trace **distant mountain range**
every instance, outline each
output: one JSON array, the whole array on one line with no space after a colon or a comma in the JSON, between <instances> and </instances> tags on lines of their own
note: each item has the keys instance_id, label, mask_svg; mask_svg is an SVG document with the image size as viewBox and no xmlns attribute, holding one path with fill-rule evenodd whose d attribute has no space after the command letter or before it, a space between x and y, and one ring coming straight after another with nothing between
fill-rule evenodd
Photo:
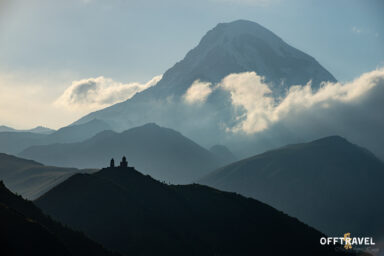
<instances>
[{"instance_id":1,"label":"distant mountain range","mask_svg":"<svg viewBox=\"0 0 384 256\"><path fill-rule=\"evenodd\" d=\"M145 174L149 174L155 178L176 184L191 182L206 174L213 169L228 163L229 159L211 152L200 146L176 131L158 126L155 124L146 124L146 125L130 129L121 133L117 133L112 131L104 131L91 138L81 142L38 146L33 146L18 154L22 157L35 160L48 165L83 168L98 168L105 167L111 158L120 158L124 155L126 155L130 164L142 170ZM224 153L230 154L228 150Z\"/></svg>"},{"instance_id":2,"label":"distant mountain range","mask_svg":"<svg viewBox=\"0 0 384 256\"><path fill-rule=\"evenodd\" d=\"M36 133L31 130L27 131L6 131L0 132L0 152L12 154L16 154L29 147L33 145L44 145L58 143L68 143L80 141L87 139L102 131L106 130L110 130L112 128L105 122L100 120L94 119L86 123L79 125L75 125L64 127L58 130L48 134Z\"/></svg>"},{"instance_id":3,"label":"distant mountain range","mask_svg":"<svg viewBox=\"0 0 384 256\"><path fill-rule=\"evenodd\" d=\"M335 236L350 232L356 236L373 236L377 239L384 239L384 208L382 202L384 202L384 163L367 150L351 143L343 138L336 136L321 139L308 143L290 145L230 164L217 170L199 181L200 183L212 186L226 191L231 191L255 198L291 215L329 235Z\"/></svg>"},{"instance_id":4,"label":"distant mountain range","mask_svg":"<svg viewBox=\"0 0 384 256\"><path fill-rule=\"evenodd\" d=\"M28 132L42 134L50 134L54 132L55 132L55 130L41 126L38 126L32 129L23 130L19 130L6 126L2 125L1 127L0 125L0 132Z\"/></svg>"},{"instance_id":5,"label":"distant mountain range","mask_svg":"<svg viewBox=\"0 0 384 256\"><path fill-rule=\"evenodd\" d=\"M311 80L314 89L318 88L323 81L336 82L335 78L312 57L289 45L276 35L267 29L254 22L242 20L219 24L205 35L197 46L186 54L185 58L166 71L157 85L137 94L129 100L89 114L74 123L82 124L95 118L106 121L116 130L121 131L150 122L154 122L162 126L169 127L179 131L200 144L207 147L220 143L228 136L223 124L232 125L236 120L235 111L230 101L230 93L223 90L214 90L205 103L197 106L185 104L183 96L194 81L199 80L204 82L217 83L230 74L252 71L265 78L265 82L269 84L275 96L282 96L291 85L305 84Z\"/></svg>"},{"instance_id":6,"label":"distant mountain range","mask_svg":"<svg viewBox=\"0 0 384 256\"><path fill-rule=\"evenodd\" d=\"M9 256L22 256L29 255L50 256L54 255L63 256L82 256L86 255L103 256L118 256L118 254L109 252L98 244L90 240L80 232L75 232L53 220L44 214L33 203L11 193L0 180L0 250L0 255Z\"/></svg>"},{"instance_id":7,"label":"distant mountain range","mask_svg":"<svg viewBox=\"0 0 384 256\"><path fill-rule=\"evenodd\" d=\"M226 146L222 145L215 145L210 148L210 152L211 152L217 156L223 163L227 164L237 161L235 160L239 160L237 158Z\"/></svg>"},{"instance_id":8,"label":"distant mountain range","mask_svg":"<svg viewBox=\"0 0 384 256\"><path fill-rule=\"evenodd\" d=\"M42 141L47 135L28 132L0 132L0 152L10 154L16 154L29 147L33 145L40 145Z\"/></svg>"},{"instance_id":9,"label":"distant mountain range","mask_svg":"<svg viewBox=\"0 0 384 256\"><path fill-rule=\"evenodd\" d=\"M20 158L6 154L0 153L0 180L3 180L8 187L15 193L22 195L24 198L35 199L42 194L72 175L79 172L90 172L93 170L81 170L73 168L64 168L49 166L45 166L37 162Z\"/></svg>"},{"instance_id":10,"label":"distant mountain range","mask_svg":"<svg viewBox=\"0 0 384 256\"><path fill-rule=\"evenodd\" d=\"M91 238L109 248L128 255L306 255L346 255L332 246L321 246L319 240L322 234L314 229L256 200L245 198L236 194L223 192L202 185L166 185L138 172L133 168L123 168L118 167L104 169L94 174L77 174L57 186L35 201L35 204L59 221L75 229L82 231Z\"/></svg>"},{"instance_id":11,"label":"distant mountain range","mask_svg":"<svg viewBox=\"0 0 384 256\"><path fill-rule=\"evenodd\" d=\"M92 137L98 133L107 130L112 130L111 126L107 123L101 120L97 119L93 119L88 122L80 125L73 125L64 127L44 138L43 142L44 144L61 143L70 143L82 141Z\"/></svg>"}]
</instances>

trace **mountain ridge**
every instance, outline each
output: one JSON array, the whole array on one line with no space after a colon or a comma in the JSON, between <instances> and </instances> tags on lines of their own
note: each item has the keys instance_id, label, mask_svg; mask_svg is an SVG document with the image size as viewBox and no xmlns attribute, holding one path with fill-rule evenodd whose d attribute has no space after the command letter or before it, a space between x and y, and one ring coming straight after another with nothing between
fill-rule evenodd
<instances>
[{"instance_id":1,"label":"mountain ridge","mask_svg":"<svg viewBox=\"0 0 384 256\"><path fill-rule=\"evenodd\" d=\"M380 217L384 212L384 207L380 207L377 202L384 200L384 192L379 188L384 180L384 163L369 151L339 136L332 136L310 142L290 145L247 158L220 168L202 178L199 182L222 190L235 192L258 199L303 221L329 235L341 235L346 228L351 233L374 237L380 239L384 238L384 232L378 228L384 224Z\"/></svg>"},{"instance_id":2,"label":"mountain ridge","mask_svg":"<svg viewBox=\"0 0 384 256\"><path fill-rule=\"evenodd\" d=\"M3 125L1 125L0 128L0 132L28 132L40 134L50 134L54 132L55 132L55 130L45 127L41 126L37 126L33 128L29 129L17 129Z\"/></svg>"}]
</instances>

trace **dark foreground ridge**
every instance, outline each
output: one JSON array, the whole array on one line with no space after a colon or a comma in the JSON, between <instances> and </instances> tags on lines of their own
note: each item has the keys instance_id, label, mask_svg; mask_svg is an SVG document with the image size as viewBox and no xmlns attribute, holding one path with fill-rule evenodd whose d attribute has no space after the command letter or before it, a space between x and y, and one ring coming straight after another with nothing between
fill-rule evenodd
<instances>
[{"instance_id":1,"label":"dark foreground ridge","mask_svg":"<svg viewBox=\"0 0 384 256\"><path fill-rule=\"evenodd\" d=\"M15 195L6 188L1 180L0 183L0 255L9 256L39 255L40 256L71 256L81 256L85 255L104 256L119 256L109 252L101 246L87 238L84 234L70 230L69 228L65 227L43 214L32 202L25 200L20 196Z\"/></svg>"},{"instance_id":2,"label":"dark foreground ridge","mask_svg":"<svg viewBox=\"0 0 384 256\"><path fill-rule=\"evenodd\" d=\"M133 168L126 166L123 160L119 167L114 167L114 161L111 161L111 166L93 174L76 174L41 197L34 202L47 213L63 223L84 232L91 238L109 248L130 255L323 255L344 255L331 246L321 246L319 242L323 235L314 229L261 202L232 193L224 192L201 185L166 185L140 173Z\"/></svg>"}]
</instances>

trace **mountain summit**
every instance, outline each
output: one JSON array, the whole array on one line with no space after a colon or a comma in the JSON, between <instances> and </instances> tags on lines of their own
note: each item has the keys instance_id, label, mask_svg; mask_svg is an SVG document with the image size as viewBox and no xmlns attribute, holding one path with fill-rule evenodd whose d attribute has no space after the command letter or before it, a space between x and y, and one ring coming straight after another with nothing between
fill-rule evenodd
<instances>
[{"instance_id":1,"label":"mountain summit","mask_svg":"<svg viewBox=\"0 0 384 256\"><path fill-rule=\"evenodd\" d=\"M138 94L126 101L92 113L78 120L75 124L83 123L95 118L106 121L114 126L113 128L120 131L149 122L154 122L162 126L169 127L177 130L194 140L207 146L218 143L226 134L224 126L232 124L238 120L228 91L214 89L204 103L198 106L186 104L184 96L195 80L215 84L230 74L246 72L255 72L259 75L264 77L275 96L282 96L291 85L305 84L311 81L314 88L318 88L322 81L336 81L334 77L312 57L289 45L269 30L254 22L242 20L232 22L219 24L205 35L197 46L186 54L184 59L177 63L164 74L162 79L154 86Z\"/></svg>"},{"instance_id":2,"label":"mountain summit","mask_svg":"<svg viewBox=\"0 0 384 256\"><path fill-rule=\"evenodd\" d=\"M226 76L232 73L237 73L253 71L260 75L265 77L267 82L271 82L280 93L291 85L304 84L312 80L312 86L317 89L322 81L327 81L336 82L335 78L312 57L286 43L279 37L269 30L254 22L243 20L240 20L228 23L221 23L211 30L203 37L198 46L189 52L183 60L179 62L165 73L162 80L154 87L147 91L149 93L156 92L157 96L161 96L173 94L181 96L196 79L214 83L220 82Z\"/></svg>"}]
</instances>

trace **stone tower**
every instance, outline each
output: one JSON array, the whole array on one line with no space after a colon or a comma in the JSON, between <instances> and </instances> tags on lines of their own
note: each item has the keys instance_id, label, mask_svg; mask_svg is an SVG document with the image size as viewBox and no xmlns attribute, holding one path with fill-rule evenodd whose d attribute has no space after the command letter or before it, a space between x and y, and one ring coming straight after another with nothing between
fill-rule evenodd
<instances>
[{"instance_id":1,"label":"stone tower","mask_svg":"<svg viewBox=\"0 0 384 256\"><path fill-rule=\"evenodd\" d=\"M125 168L129 167L128 166L128 163L125 156L123 156L122 161L120 163L120 167Z\"/></svg>"}]
</instances>

